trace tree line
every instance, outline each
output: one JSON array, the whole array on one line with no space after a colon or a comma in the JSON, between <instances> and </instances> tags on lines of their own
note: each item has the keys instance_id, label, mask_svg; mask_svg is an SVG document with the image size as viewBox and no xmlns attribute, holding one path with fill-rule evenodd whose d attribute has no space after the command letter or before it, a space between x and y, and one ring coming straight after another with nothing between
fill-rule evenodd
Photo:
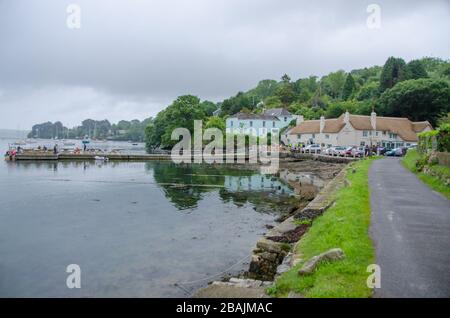
<instances>
[{"instance_id":1,"label":"tree line","mask_svg":"<svg viewBox=\"0 0 450 318\"><path fill-rule=\"evenodd\" d=\"M59 121L53 123L49 122L34 125L31 131L28 135L28 138L59 139L79 139L87 137L94 139L105 139L123 141L130 141L141 142L145 141L145 129L151 121L151 117L142 121L136 120L127 121L122 120L117 123L112 124L107 120L99 120L87 119L82 121L81 125L71 128L67 128Z\"/></svg>"},{"instance_id":2,"label":"tree line","mask_svg":"<svg viewBox=\"0 0 450 318\"><path fill-rule=\"evenodd\" d=\"M245 92L239 92L234 96L216 104L208 101L201 101L198 97L189 95L181 96L149 122L145 135L148 152L156 148L170 148L176 141L170 140L172 130L177 127L184 127L193 130L193 120L203 120L205 128L216 127L224 131L226 118L238 112L261 113L266 109L282 107L297 115L302 115L307 119L318 119L322 116L329 118L336 118L346 111L356 114L369 115L373 109L381 116L406 117L415 121L429 120L432 125L437 125L450 113L450 61L427 57L406 63L402 58L389 57L383 66L374 66L347 72L340 70L328 74L320 78L311 76L293 81L286 73L279 81L268 79L260 81L256 87Z\"/></svg>"}]
</instances>

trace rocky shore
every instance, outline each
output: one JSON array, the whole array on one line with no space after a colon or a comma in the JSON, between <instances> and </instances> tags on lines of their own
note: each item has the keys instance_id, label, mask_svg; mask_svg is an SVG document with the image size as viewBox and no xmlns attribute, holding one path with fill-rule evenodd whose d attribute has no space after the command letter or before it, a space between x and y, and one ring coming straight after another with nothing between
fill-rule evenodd
<instances>
[{"instance_id":1,"label":"rocky shore","mask_svg":"<svg viewBox=\"0 0 450 318\"><path fill-rule=\"evenodd\" d=\"M283 159L280 163L280 172L299 195L298 204L292 207L291 212L280 217L280 223L272 228L259 239L253 252L248 271L239 278L233 278L226 282L215 282L197 292L193 297L237 297L265 297L264 289L271 284L275 277L287 271L299 261L298 256L291 253L295 245L306 232L311 225L313 219L320 215L333 203L335 190L344 184L345 176L344 167L347 165L340 163L331 163L308 160ZM320 192L314 184L311 185L309 181L305 182L300 176L309 175L318 177ZM322 187L319 182L323 182ZM305 187L310 189L305 191Z\"/></svg>"}]
</instances>

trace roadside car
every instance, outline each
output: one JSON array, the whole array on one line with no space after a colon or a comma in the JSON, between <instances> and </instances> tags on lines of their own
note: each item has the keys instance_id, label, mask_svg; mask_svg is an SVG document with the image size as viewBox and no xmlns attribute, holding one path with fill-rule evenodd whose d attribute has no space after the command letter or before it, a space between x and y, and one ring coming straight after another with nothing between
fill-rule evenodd
<instances>
[{"instance_id":1,"label":"roadside car","mask_svg":"<svg viewBox=\"0 0 450 318\"><path fill-rule=\"evenodd\" d=\"M305 151L307 153L320 153L321 151L321 146L318 144L314 144L306 146Z\"/></svg>"},{"instance_id":2,"label":"roadside car","mask_svg":"<svg viewBox=\"0 0 450 318\"><path fill-rule=\"evenodd\" d=\"M331 155L329 156L333 155L333 153L336 147L333 146L331 147L326 148L323 152L323 154L327 155Z\"/></svg>"},{"instance_id":3,"label":"roadside car","mask_svg":"<svg viewBox=\"0 0 450 318\"><path fill-rule=\"evenodd\" d=\"M360 157L364 156L364 147L360 147L352 146L353 147L348 147L345 152L345 155L353 157L353 156Z\"/></svg>"},{"instance_id":4,"label":"roadside car","mask_svg":"<svg viewBox=\"0 0 450 318\"><path fill-rule=\"evenodd\" d=\"M335 156L345 156L345 153L347 149L347 147L341 146L336 146L333 152L334 157Z\"/></svg>"},{"instance_id":5,"label":"roadside car","mask_svg":"<svg viewBox=\"0 0 450 318\"><path fill-rule=\"evenodd\" d=\"M385 153L385 156L394 156L399 157L403 156L403 149L401 148L395 148L391 150L390 150Z\"/></svg>"}]
</instances>

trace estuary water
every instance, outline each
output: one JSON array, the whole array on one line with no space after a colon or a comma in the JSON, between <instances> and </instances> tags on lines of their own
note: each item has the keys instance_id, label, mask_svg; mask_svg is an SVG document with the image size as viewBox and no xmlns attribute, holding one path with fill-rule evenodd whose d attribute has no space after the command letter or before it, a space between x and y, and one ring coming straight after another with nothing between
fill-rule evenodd
<instances>
[{"instance_id":1,"label":"estuary water","mask_svg":"<svg viewBox=\"0 0 450 318\"><path fill-rule=\"evenodd\" d=\"M187 165L176 165L170 162L5 162L2 157L0 164L0 297L186 297L209 282L247 269L250 254L257 240L266 230L267 223L273 225L276 218L290 208L290 203L298 199L289 185L275 176L260 175L258 170L235 166ZM72 263L81 268L81 288L69 289L66 284L66 267ZM0 149L4 154L10 140L0 140Z\"/></svg>"}]
</instances>

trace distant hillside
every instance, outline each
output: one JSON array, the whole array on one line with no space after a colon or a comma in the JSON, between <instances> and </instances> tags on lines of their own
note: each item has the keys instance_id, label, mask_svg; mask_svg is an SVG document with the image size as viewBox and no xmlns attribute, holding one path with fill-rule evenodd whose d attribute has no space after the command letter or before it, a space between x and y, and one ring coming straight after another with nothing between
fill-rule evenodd
<instances>
[{"instance_id":1,"label":"distant hillside","mask_svg":"<svg viewBox=\"0 0 450 318\"><path fill-rule=\"evenodd\" d=\"M203 120L206 128L216 127L225 131L225 122L226 118L239 112L250 113L261 113L265 110L275 108L285 108L295 115L302 115L305 119L336 118L347 111L353 114L370 115L373 109L381 116L406 117L414 121L429 121L434 127L449 116L450 108L450 60L427 57L407 62L401 58L389 57L383 66L372 66L347 72L343 70L338 70L321 77L311 76L305 78L293 79L285 73L280 80L268 79L261 80L255 87L247 91L243 91L215 105L207 101L201 101L198 97L189 95L179 97L170 105L159 113L149 124L146 130L146 144L149 151L158 147L170 149L176 142L171 139L171 133L175 127L185 127L193 133L193 120ZM213 110L213 117L208 111Z\"/></svg>"},{"instance_id":2,"label":"distant hillside","mask_svg":"<svg viewBox=\"0 0 450 318\"><path fill-rule=\"evenodd\" d=\"M22 139L27 137L29 131L18 130L8 129L0 129L0 138Z\"/></svg>"}]
</instances>

